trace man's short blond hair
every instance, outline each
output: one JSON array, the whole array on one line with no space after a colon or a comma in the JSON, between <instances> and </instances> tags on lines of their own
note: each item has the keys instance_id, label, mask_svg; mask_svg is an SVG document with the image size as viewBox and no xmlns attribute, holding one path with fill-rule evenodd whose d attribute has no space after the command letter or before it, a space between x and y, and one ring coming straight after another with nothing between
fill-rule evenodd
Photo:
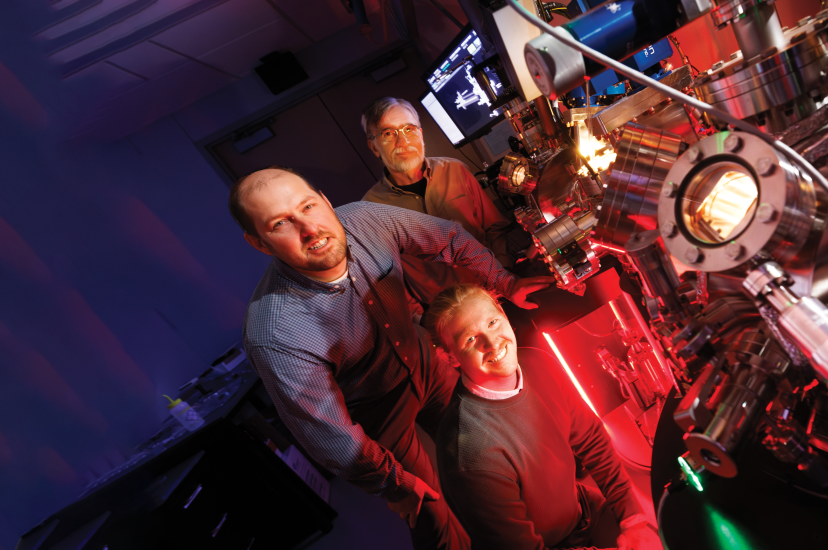
<instances>
[{"instance_id":1,"label":"man's short blond hair","mask_svg":"<svg viewBox=\"0 0 828 550\"><path fill-rule=\"evenodd\" d=\"M462 283L453 286L440 292L432 301L424 317L424 324L434 344L444 349L448 350L447 342L443 339L443 333L446 326L457 313L467 300L474 297L487 297L501 313L505 314L499 302L499 296L476 284Z\"/></svg>"}]
</instances>

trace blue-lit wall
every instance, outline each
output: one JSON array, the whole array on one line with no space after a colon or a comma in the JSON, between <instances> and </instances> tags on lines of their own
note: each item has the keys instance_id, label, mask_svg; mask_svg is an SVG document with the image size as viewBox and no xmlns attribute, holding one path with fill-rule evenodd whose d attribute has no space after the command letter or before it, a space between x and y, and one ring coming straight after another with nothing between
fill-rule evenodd
<instances>
[{"instance_id":1,"label":"blue-lit wall","mask_svg":"<svg viewBox=\"0 0 828 550\"><path fill-rule=\"evenodd\" d=\"M47 1L0 7L0 550L11 550L22 533L72 501L89 481L122 462L138 442L155 432L167 412L162 394L175 392L180 385L204 370L215 357L239 340L245 305L269 259L248 246L226 210L227 185L194 143L261 108L268 100L253 82L241 82L176 115L162 117L140 131L113 142L85 136L69 139L89 112L101 103L95 81L67 87L31 38ZM390 542L389 528L399 540L393 546L406 548L406 530L382 502L338 484L332 494L336 505L348 509L321 546L346 548L371 534ZM371 98L381 92L346 88L327 92L326 99L370 169L345 175L328 166L340 190L330 189L329 195L337 204L360 197L375 180L379 165L363 147L358 130L359 104L348 93ZM453 153L443 136L429 148L432 154ZM446 44L456 31L444 25L431 30ZM422 66L411 66L407 80L419 83ZM310 146L305 165L319 164L318 154ZM420 94L410 86L380 93ZM429 130L435 137L439 130L428 120ZM124 117L134 122L137 112Z\"/></svg>"},{"instance_id":2,"label":"blue-lit wall","mask_svg":"<svg viewBox=\"0 0 828 550\"><path fill-rule=\"evenodd\" d=\"M225 349L237 341L247 300L268 260L248 247L226 210L227 186L201 156L188 136L170 116L127 138L107 144L65 139L76 114L95 90L66 90L30 42L24 15L4 8L0 20L0 550L11 550L22 532L76 498L88 481L121 462L135 444L153 433L167 412L160 394L176 392L177 387L203 370Z\"/></svg>"},{"instance_id":3,"label":"blue-lit wall","mask_svg":"<svg viewBox=\"0 0 828 550\"><path fill-rule=\"evenodd\" d=\"M9 549L22 531L78 495L88 479L118 464L136 443L153 432L166 412L162 397L203 370L216 356L238 340L246 302L268 259L247 247L226 209L227 187L172 118L164 118L138 134L110 145L58 145L50 136L48 123L39 130L7 109L0 109L0 168L0 455L0 549Z\"/></svg>"}]
</instances>

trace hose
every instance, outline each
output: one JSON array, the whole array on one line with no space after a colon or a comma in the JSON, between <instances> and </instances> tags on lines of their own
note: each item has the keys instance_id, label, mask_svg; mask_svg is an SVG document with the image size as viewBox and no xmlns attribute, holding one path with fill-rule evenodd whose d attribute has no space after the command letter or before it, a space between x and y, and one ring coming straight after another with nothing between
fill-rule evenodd
<instances>
[{"instance_id":1,"label":"hose","mask_svg":"<svg viewBox=\"0 0 828 550\"><path fill-rule=\"evenodd\" d=\"M709 114L727 123L734 128L759 137L794 162L828 193L828 180L814 167L790 147L741 120L704 102L686 95L635 70L579 42L567 33L556 33L551 26L528 11L515 0L505 1L526 20L571 48L580 52L585 56L612 69L634 81L657 90L666 96Z\"/></svg>"},{"instance_id":2,"label":"hose","mask_svg":"<svg viewBox=\"0 0 828 550\"><path fill-rule=\"evenodd\" d=\"M658 529L658 534L662 545L664 550L669 550L668 546L667 546L662 527L662 522L661 520L663 508L670 490L669 484L665 489L660 499L657 511L656 520L657 525Z\"/></svg>"}]
</instances>

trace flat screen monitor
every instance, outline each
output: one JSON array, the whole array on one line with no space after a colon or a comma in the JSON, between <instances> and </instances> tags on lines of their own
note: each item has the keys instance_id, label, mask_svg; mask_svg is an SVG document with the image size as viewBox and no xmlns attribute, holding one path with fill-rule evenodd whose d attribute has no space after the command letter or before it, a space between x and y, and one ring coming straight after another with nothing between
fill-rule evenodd
<instances>
[{"instance_id":1,"label":"flat screen monitor","mask_svg":"<svg viewBox=\"0 0 828 550\"><path fill-rule=\"evenodd\" d=\"M474 75L474 68L488 57L482 46L481 41L471 26L467 25L437 59L423 76L429 88L420 101L455 147L459 147L485 134L496 124L504 119L503 108L491 109L492 102L481 86L480 82ZM503 88L495 72L485 67L477 70L486 71L486 78L495 96Z\"/></svg>"}]
</instances>

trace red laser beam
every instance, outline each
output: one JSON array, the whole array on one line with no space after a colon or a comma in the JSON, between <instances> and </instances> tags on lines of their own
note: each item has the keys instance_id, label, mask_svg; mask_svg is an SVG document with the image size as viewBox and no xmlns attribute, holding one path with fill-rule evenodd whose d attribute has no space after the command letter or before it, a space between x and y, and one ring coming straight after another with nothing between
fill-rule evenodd
<instances>
[{"instance_id":1,"label":"red laser beam","mask_svg":"<svg viewBox=\"0 0 828 550\"><path fill-rule=\"evenodd\" d=\"M600 418L596 410L578 381L552 339L548 333L543 332L543 335L552 349L555 355L564 368L580 395L596 416Z\"/></svg>"}]
</instances>

